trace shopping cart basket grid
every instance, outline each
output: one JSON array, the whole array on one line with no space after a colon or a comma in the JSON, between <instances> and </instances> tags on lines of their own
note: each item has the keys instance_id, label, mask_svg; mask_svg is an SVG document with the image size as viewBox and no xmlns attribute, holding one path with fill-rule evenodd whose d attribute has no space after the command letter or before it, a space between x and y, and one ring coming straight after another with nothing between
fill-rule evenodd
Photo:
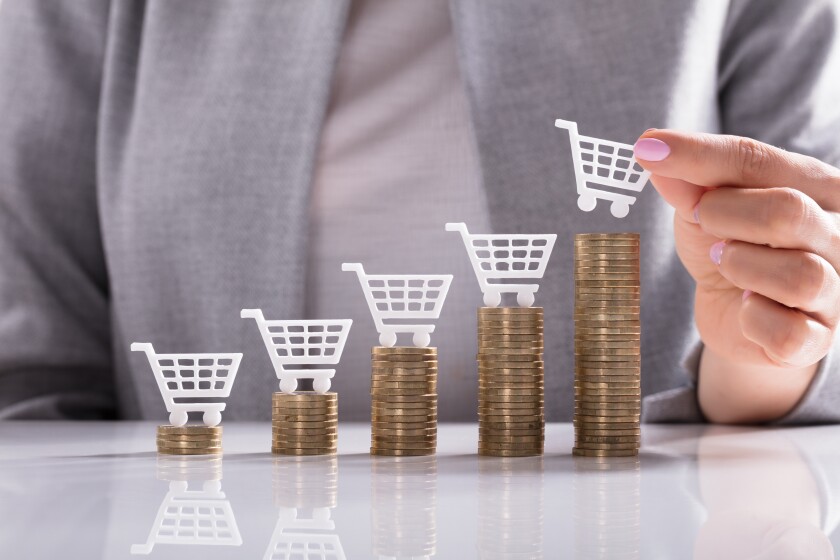
<instances>
[{"instance_id":1,"label":"shopping cart basket grid","mask_svg":"<svg viewBox=\"0 0 840 560\"><path fill-rule=\"evenodd\" d=\"M219 425L221 419L221 413L225 408L225 403L217 400L202 402L185 402L181 399L221 399L229 397L242 357L242 353L208 354L156 354L152 343L132 343L131 350L145 353L147 357L168 412L170 423L174 426L184 426L188 420L188 411L203 412L203 422L209 426Z\"/></svg>"},{"instance_id":2,"label":"shopping cart basket grid","mask_svg":"<svg viewBox=\"0 0 840 560\"><path fill-rule=\"evenodd\" d=\"M327 392L331 385L331 379L335 373L335 369L305 369L298 366L326 365L339 363L352 323L352 319L334 320L266 320L261 309L242 309L241 318L251 318L256 321L279 382L280 391L291 393L297 389L298 379L313 379L313 390L322 394Z\"/></svg>"},{"instance_id":3,"label":"shopping cart basket grid","mask_svg":"<svg viewBox=\"0 0 840 560\"><path fill-rule=\"evenodd\" d=\"M650 172L644 170L635 160L632 145L580 135L576 123L562 119L556 119L555 127L567 129L569 134L578 195L578 207L584 211L591 211L596 207L598 199L611 201L610 211L614 217L622 218L628 215L630 206L637 200L635 194L642 191L650 176ZM592 188L588 183L614 188L629 194Z\"/></svg>"},{"instance_id":4,"label":"shopping cart basket grid","mask_svg":"<svg viewBox=\"0 0 840 560\"><path fill-rule=\"evenodd\" d=\"M431 320L439 318L442 307L452 281L453 275L370 275L365 272L362 263L342 263L342 270L356 273L362 288L379 335L380 342L383 346L392 347L396 344L398 333L411 333L414 345L420 347L428 346L431 334L436 327L432 324L401 324L390 322L401 320L409 321L422 320Z\"/></svg>"},{"instance_id":5,"label":"shopping cart basket grid","mask_svg":"<svg viewBox=\"0 0 840 560\"><path fill-rule=\"evenodd\" d=\"M538 284L508 283L508 280L538 279L543 277L550 256L556 241L556 234L529 235L525 234L471 234L465 223L447 223L444 229L460 233L484 297L485 306L496 307L500 305L503 293L516 294L517 302L521 307L529 307L533 305L538 288Z\"/></svg>"}]
</instances>

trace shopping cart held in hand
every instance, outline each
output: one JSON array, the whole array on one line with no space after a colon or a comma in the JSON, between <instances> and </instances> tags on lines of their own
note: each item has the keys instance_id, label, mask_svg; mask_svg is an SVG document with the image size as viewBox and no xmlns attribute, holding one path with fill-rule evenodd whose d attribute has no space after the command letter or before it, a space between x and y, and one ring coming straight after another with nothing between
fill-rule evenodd
<instances>
[{"instance_id":1,"label":"shopping cart held in hand","mask_svg":"<svg viewBox=\"0 0 840 560\"><path fill-rule=\"evenodd\" d=\"M578 208L587 212L594 210L598 199L611 201L611 214L618 219L628 215L630 207L636 200L635 194L642 191L650 176L650 172L646 171L634 160L633 145L579 135L576 122L558 119L554 122L556 127L565 129L569 132L578 196ZM616 189L621 192L592 188L589 184Z\"/></svg>"}]
</instances>

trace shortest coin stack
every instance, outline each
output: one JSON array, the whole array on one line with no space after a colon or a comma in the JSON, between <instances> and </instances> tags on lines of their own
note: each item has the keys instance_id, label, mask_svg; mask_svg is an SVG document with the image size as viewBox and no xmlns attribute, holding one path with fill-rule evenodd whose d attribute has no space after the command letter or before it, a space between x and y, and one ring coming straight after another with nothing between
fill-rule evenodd
<instances>
[{"instance_id":1,"label":"shortest coin stack","mask_svg":"<svg viewBox=\"0 0 840 560\"><path fill-rule=\"evenodd\" d=\"M332 392L323 394L311 392L283 393L277 392L273 394L272 413L272 453L284 455L321 455L332 454L337 451L337 394Z\"/></svg>"},{"instance_id":2,"label":"shortest coin stack","mask_svg":"<svg viewBox=\"0 0 840 560\"><path fill-rule=\"evenodd\" d=\"M372 352L372 376L371 380L372 416L371 454L389 456L418 456L434 454L436 449L437 423L437 394L436 389L438 366L436 348L401 347L373 347Z\"/></svg>"},{"instance_id":3,"label":"shortest coin stack","mask_svg":"<svg viewBox=\"0 0 840 560\"><path fill-rule=\"evenodd\" d=\"M157 427L157 447L158 453L172 455L195 455L218 454L222 452L222 426L187 425L179 427L167 425Z\"/></svg>"}]
</instances>

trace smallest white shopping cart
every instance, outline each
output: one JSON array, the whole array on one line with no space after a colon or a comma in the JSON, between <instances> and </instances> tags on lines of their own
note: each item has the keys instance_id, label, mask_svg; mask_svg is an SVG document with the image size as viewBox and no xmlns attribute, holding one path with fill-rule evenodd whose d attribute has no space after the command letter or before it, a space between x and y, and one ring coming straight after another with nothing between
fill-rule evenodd
<instances>
[{"instance_id":1,"label":"smallest white shopping cart","mask_svg":"<svg viewBox=\"0 0 840 560\"><path fill-rule=\"evenodd\" d=\"M334 320L266 320L261 309L242 309L241 318L252 318L256 321L279 382L279 387L282 392L291 393L297 389L298 379L312 378L314 391L322 394L327 392L331 385L331 379L335 373L335 369L292 369L287 366L321 365L339 363L352 323L352 319Z\"/></svg>"},{"instance_id":2,"label":"smallest white shopping cart","mask_svg":"<svg viewBox=\"0 0 840 560\"><path fill-rule=\"evenodd\" d=\"M331 508L325 507L317 507L307 511L297 508L284 507L280 508L276 525L263 560L295 560L299 559L314 560L345 560L346 557L338 535L330 532L335 531L335 524L331 517Z\"/></svg>"},{"instance_id":3,"label":"smallest white shopping cart","mask_svg":"<svg viewBox=\"0 0 840 560\"><path fill-rule=\"evenodd\" d=\"M188 420L188 412L202 412L204 425L217 426L221 421L221 413L225 408L226 404L215 399L228 398L242 358L242 353L208 354L157 354L151 343L136 343L131 344L131 350L144 352L147 356L168 412L170 423L174 426L184 426ZM193 401L201 398L203 402ZM210 402L203 399L214 399Z\"/></svg>"},{"instance_id":4,"label":"smallest white shopping cart","mask_svg":"<svg viewBox=\"0 0 840 560\"><path fill-rule=\"evenodd\" d=\"M549 258L556 240L556 234L529 235L523 234L471 234L465 223L447 223L445 227L446 231L455 231L460 233L465 245L483 295L485 306L494 307L500 306L503 292L516 294L517 302L521 307L530 307L534 302L539 285L524 283L507 283L511 280L538 279L543 277Z\"/></svg>"},{"instance_id":5,"label":"smallest white shopping cart","mask_svg":"<svg viewBox=\"0 0 840 560\"><path fill-rule=\"evenodd\" d=\"M635 161L632 145L580 135L578 133L577 123L557 118L555 127L567 129L569 133L578 195L578 207L584 211L593 211L599 199L611 201L611 214L618 219L628 215L630 207L636 200L636 194L642 191L650 176L650 172L646 171ZM624 193L592 188L587 183L613 188Z\"/></svg>"},{"instance_id":6,"label":"smallest white shopping cart","mask_svg":"<svg viewBox=\"0 0 840 560\"><path fill-rule=\"evenodd\" d=\"M214 545L239 546L243 543L230 503L221 489L221 482L217 480L208 480L203 482L202 490L190 490L188 481L170 481L169 489L160 506L146 543L132 545L129 552L134 555L149 555L156 544L187 545Z\"/></svg>"},{"instance_id":7,"label":"smallest white shopping cart","mask_svg":"<svg viewBox=\"0 0 840 560\"><path fill-rule=\"evenodd\" d=\"M398 333L411 333L413 344L419 347L428 347L435 328L434 324L417 324L416 320L429 320L439 318L443 303L448 292L453 276L449 275L366 275L362 263L342 263L342 270L356 273L361 285L383 346L392 347L396 344ZM396 323L391 321L407 321L411 323Z\"/></svg>"}]
</instances>

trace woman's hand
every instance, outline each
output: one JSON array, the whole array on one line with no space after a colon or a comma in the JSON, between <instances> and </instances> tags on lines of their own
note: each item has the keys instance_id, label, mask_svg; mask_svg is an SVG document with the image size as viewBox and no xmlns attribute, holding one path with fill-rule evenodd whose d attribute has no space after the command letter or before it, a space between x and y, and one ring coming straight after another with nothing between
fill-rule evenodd
<instances>
[{"instance_id":1,"label":"woman's hand","mask_svg":"<svg viewBox=\"0 0 840 560\"><path fill-rule=\"evenodd\" d=\"M678 256L696 281L695 320L705 345L700 374L700 402L709 419L728 422L751 422L773 420L791 409L806 390L819 362L830 349L840 317L840 170L809 157L784 151L747 138L652 129L644 133L635 146L636 160L653 174L651 179L658 192L676 211L674 227Z\"/></svg>"}]
</instances>

